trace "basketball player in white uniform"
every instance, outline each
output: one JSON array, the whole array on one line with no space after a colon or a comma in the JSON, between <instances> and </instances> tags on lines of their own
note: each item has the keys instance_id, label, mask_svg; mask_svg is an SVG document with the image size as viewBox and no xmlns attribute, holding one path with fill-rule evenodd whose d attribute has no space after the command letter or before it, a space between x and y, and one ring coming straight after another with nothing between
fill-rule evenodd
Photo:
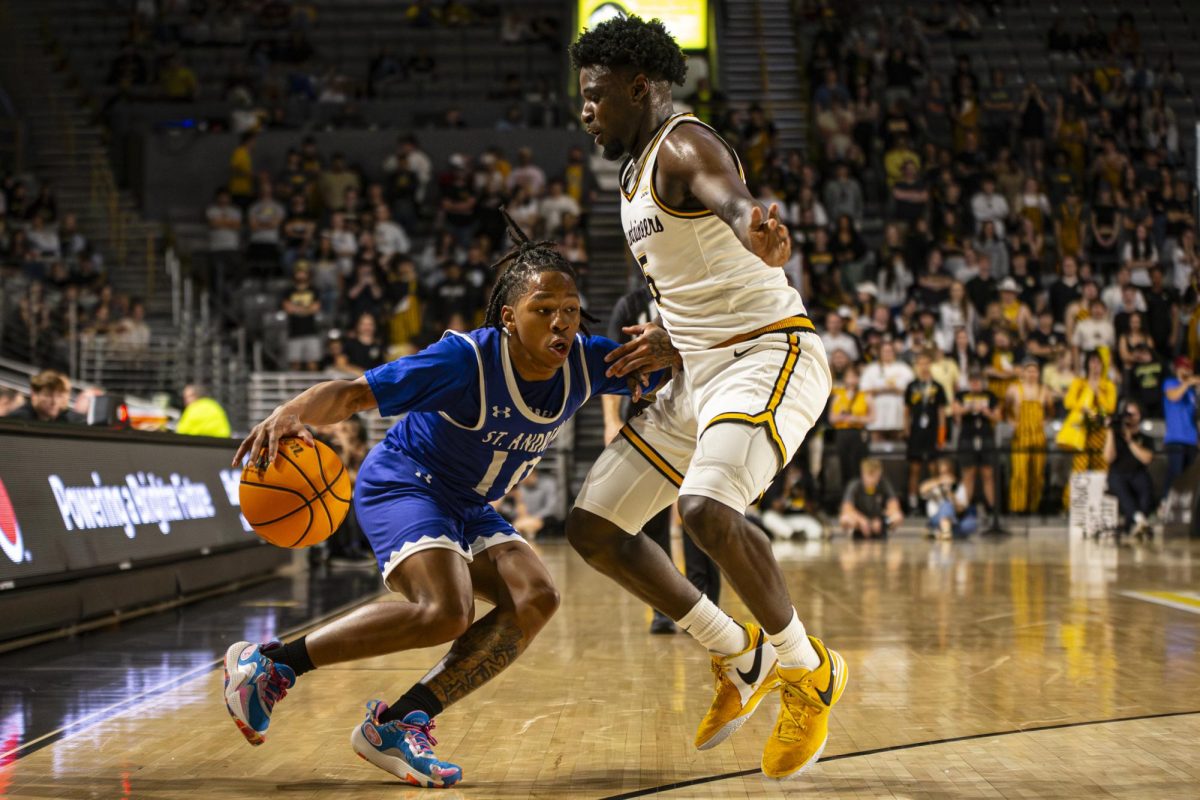
<instances>
[{"instance_id":1,"label":"basketball player in white uniform","mask_svg":"<svg viewBox=\"0 0 1200 800\"><path fill-rule=\"evenodd\" d=\"M592 565L671 618L712 652L717 694L696 735L696 747L706 750L733 734L773 689L781 689L781 714L763 753L763 773L774 778L793 777L816 761L827 740L829 710L846 688L845 660L804 630L767 537L743 515L792 457L826 405L832 383L825 352L800 299L780 268L790 257L791 240L774 204L765 211L748 193L736 154L714 131L691 115L673 113L670 84L682 83L687 70L681 50L659 22L630 17L611 20L583 33L570 51L579 72L583 123L609 160L628 158L621 172L622 221L630 249L641 266L669 336L682 359L673 380L649 409L628 423L591 469L566 526L571 543ZM689 584L662 550L640 532L644 522L677 499L687 533L720 565L758 623L738 624ZM669 364L661 328L638 326L638 336L609 356L616 375Z\"/></svg>"}]
</instances>

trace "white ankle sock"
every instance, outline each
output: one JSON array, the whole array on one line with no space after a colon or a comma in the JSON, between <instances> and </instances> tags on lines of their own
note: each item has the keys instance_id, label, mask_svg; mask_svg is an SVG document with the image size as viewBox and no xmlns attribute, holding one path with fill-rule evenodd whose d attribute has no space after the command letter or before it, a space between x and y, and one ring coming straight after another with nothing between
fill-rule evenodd
<instances>
[{"instance_id":1,"label":"white ankle sock","mask_svg":"<svg viewBox=\"0 0 1200 800\"><path fill-rule=\"evenodd\" d=\"M739 652L748 646L747 636L745 630L710 600L702 594L699 601L676 623L710 651L726 655Z\"/></svg>"},{"instance_id":2,"label":"white ankle sock","mask_svg":"<svg viewBox=\"0 0 1200 800\"><path fill-rule=\"evenodd\" d=\"M803 667L810 670L817 668L820 664L820 658L808 638L805 628L798 618L798 614L793 609L793 615L791 620L783 630L774 634L768 634L768 638L775 649L781 666L786 668L791 667Z\"/></svg>"}]
</instances>

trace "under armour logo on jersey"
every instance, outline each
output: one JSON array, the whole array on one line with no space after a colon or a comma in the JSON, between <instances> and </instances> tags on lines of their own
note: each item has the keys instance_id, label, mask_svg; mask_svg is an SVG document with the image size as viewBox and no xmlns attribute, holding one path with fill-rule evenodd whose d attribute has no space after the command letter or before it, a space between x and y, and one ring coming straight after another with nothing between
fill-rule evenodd
<instances>
[{"instance_id":1,"label":"under armour logo on jersey","mask_svg":"<svg viewBox=\"0 0 1200 800\"><path fill-rule=\"evenodd\" d=\"M502 410L499 406L492 405L492 417L497 418L502 416L507 419L511 416L511 407L504 407Z\"/></svg>"},{"instance_id":2,"label":"under armour logo on jersey","mask_svg":"<svg viewBox=\"0 0 1200 800\"><path fill-rule=\"evenodd\" d=\"M431 484L432 477L431 473L423 473L418 470L415 474L418 478L423 479L427 484Z\"/></svg>"}]
</instances>

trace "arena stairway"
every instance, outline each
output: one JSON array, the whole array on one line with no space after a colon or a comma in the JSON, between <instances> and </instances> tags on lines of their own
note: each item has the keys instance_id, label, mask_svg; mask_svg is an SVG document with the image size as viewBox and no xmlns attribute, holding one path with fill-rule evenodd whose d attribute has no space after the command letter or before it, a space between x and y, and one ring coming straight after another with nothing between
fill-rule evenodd
<instances>
[{"instance_id":1,"label":"arena stairway","mask_svg":"<svg viewBox=\"0 0 1200 800\"><path fill-rule=\"evenodd\" d=\"M141 219L129 194L119 190L108 160L103 132L92 122L90 112L81 105L78 88L55 48L53 38L35 10L37 4L9 0L0 29L3 50L0 61L7 87L28 128L31 169L40 182L52 184L57 195L60 217L68 212L77 214L81 231L102 255L112 284L117 291L146 298L148 321L157 333L167 333L171 303L169 282L158 267L159 227Z\"/></svg>"},{"instance_id":2,"label":"arena stairway","mask_svg":"<svg viewBox=\"0 0 1200 800\"><path fill-rule=\"evenodd\" d=\"M787 0L754 0L748 3L727 4L723 29L719 33L721 86L731 106L745 108L756 102L777 125L777 149L781 152L804 148L807 131L805 93L797 58L791 3Z\"/></svg>"}]
</instances>

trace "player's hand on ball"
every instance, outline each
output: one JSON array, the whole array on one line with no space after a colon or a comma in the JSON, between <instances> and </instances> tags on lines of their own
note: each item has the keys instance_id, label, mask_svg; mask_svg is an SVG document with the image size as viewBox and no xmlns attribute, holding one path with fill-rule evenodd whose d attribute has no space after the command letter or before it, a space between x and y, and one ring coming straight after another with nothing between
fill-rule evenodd
<instances>
[{"instance_id":1,"label":"player's hand on ball","mask_svg":"<svg viewBox=\"0 0 1200 800\"><path fill-rule=\"evenodd\" d=\"M232 463L234 467L240 466L244 457L248 455L256 459L258 465L262 470L274 462L278 454L280 440L290 437L300 438L309 448L315 445L311 432L300 421L297 415L279 408L265 420L254 427L238 448Z\"/></svg>"},{"instance_id":2,"label":"player's hand on ball","mask_svg":"<svg viewBox=\"0 0 1200 800\"><path fill-rule=\"evenodd\" d=\"M761 207L757 205L752 209L748 233L751 250L770 266L782 266L789 260L791 253L791 241L788 228L781 222L778 203L772 203L768 208L765 217Z\"/></svg>"},{"instance_id":3,"label":"player's hand on ball","mask_svg":"<svg viewBox=\"0 0 1200 800\"><path fill-rule=\"evenodd\" d=\"M666 331L654 323L647 323L622 328L623 332L634 337L628 342L615 349L605 357L605 361L611 365L606 372L607 377L624 377L634 373L641 373L641 384L648 385L649 373L661 369L681 365L681 360Z\"/></svg>"}]
</instances>

